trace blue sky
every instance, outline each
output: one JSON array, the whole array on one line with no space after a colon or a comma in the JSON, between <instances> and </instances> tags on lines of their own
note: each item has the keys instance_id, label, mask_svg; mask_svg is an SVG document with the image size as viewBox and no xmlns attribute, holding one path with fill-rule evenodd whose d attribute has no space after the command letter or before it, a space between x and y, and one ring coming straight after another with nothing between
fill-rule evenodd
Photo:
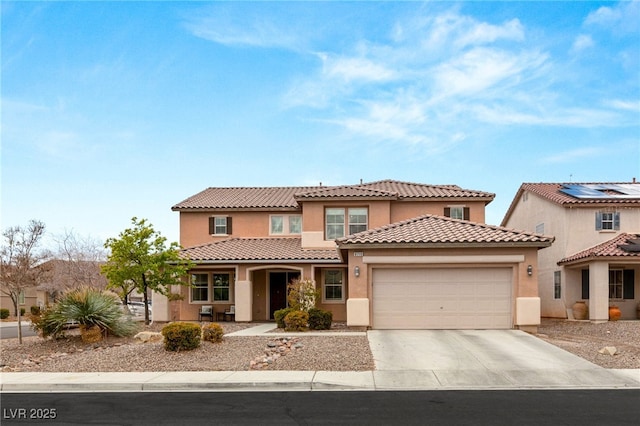
<instances>
[{"instance_id":1,"label":"blue sky","mask_svg":"<svg viewBox=\"0 0 640 426\"><path fill-rule=\"evenodd\" d=\"M640 2L221 2L1 2L2 10L2 143L1 226L23 225L33 218L44 221L52 235L68 230L98 239L111 238L130 225L131 217L147 218L167 239L178 241L178 214L169 207L208 186L254 186L335 185L389 179L434 184L449 184L496 193L496 199L487 206L487 222L498 225L521 182L629 181L640 173Z\"/></svg>"}]
</instances>

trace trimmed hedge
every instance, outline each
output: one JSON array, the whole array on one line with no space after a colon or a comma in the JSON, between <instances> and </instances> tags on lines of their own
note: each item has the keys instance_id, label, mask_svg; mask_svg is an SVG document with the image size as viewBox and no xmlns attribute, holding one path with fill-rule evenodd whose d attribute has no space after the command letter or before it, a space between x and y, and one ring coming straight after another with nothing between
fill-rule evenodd
<instances>
[{"instance_id":1,"label":"trimmed hedge","mask_svg":"<svg viewBox=\"0 0 640 426\"><path fill-rule=\"evenodd\" d=\"M328 330L331 328L332 320L332 313L329 311L317 308L313 308L309 310L309 317L308 321L310 330Z\"/></svg>"},{"instance_id":2,"label":"trimmed hedge","mask_svg":"<svg viewBox=\"0 0 640 426\"><path fill-rule=\"evenodd\" d=\"M219 324L215 323L210 323L202 326L202 340L214 343L219 343L223 341L224 332L222 328Z\"/></svg>"},{"instance_id":3,"label":"trimmed hedge","mask_svg":"<svg viewBox=\"0 0 640 426\"><path fill-rule=\"evenodd\" d=\"M302 311L292 311L286 315L284 319L285 327L285 331L303 331L307 328L309 317L309 313Z\"/></svg>"},{"instance_id":4,"label":"trimmed hedge","mask_svg":"<svg viewBox=\"0 0 640 426\"><path fill-rule=\"evenodd\" d=\"M291 312L295 311L294 310L293 308L283 308L285 309L281 309L274 312L274 318L276 322L278 328L285 328L285 324L284 320L287 315Z\"/></svg>"},{"instance_id":5,"label":"trimmed hedge","mask_svg":"<svg viewBox=\"0 0 640 426\"><path fill-rule=\"evenodd\" d=\"M164 345L166 350L170 351L193 350L200 346L202 330L199 324L183 322L175 322L165 325L162 329L161 333L164 337Z\"/></svg>"},{"instance_id":6,"label":"trimmed hedge","mask_svg":"<svg viewBox=\"0 0 640 426\"><path fill-rule=\"evenodd\" d=\"M5 319L9 317L10 315L10 310L5 308L1 308L3 309L0 309L0 319Z\"/></svg>"}]
</instances>

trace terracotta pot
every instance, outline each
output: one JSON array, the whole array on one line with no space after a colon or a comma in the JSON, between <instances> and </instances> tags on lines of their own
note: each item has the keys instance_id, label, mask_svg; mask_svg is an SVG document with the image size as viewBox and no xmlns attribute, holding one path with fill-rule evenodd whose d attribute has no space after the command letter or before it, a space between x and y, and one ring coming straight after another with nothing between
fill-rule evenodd
<instances>
[{"instance_id":1,"label":"terracotta pot","mask_svg":"<svg viewBox=\"0 0 640 426\"><path fill-rule=\"evenodd\" d=\"M574 319L579 320L586 320L588 317L588 308L585 301L578 301L572 306L573 316L574 314Z\"/></svg>"},{"instance_id":2,"label":"terracotta pot","mask_svg":"<svg viewBox=\"0 0 640 426\"><path fill-rule=\"evenodd\" d=\"M621 312L619 308L616 306L610 306L609 309L609 320L611 321L615 321L619 320L621 316Z\"/></svg>"}]
</instances>

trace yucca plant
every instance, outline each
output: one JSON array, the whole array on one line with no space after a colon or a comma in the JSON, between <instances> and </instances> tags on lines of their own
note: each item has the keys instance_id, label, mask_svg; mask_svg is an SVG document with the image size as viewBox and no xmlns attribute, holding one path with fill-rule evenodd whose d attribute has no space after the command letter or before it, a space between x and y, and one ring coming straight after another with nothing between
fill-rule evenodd
<instances>
[{"instance_id":1,"label":"yucca plant","mask_svg":"<svg viewBox=\"0 0 640 426\"><path fill-rule=\"evenodd\" d=\"M43 312L38 320L33 323L36 330L41 332L44 338L50 335L56 337L62 334L70 322L74 321L80 326L81 330L86 330L99 328L102 333L108 333L118 336L125 336L133 334L138 326L122 311L118 296L114 293L87 287L74 289L64 294L57 304Z\"/></svg>"}]
</instances>

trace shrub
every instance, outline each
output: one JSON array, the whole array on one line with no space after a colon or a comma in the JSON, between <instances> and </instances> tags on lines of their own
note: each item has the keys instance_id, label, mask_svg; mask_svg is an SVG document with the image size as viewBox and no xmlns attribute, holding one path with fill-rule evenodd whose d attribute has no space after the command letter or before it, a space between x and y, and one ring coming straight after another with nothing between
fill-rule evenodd
<instances>
[{"instance_id":1,"label":"shrub","mask_svg":"<svg viewBox=\"0 0 640 426\"><path fill-rule=\"evenodd\" d=\"M309 328L313 330L328 330L331 328L332 320L332 313L329 311L317 308L313 308L309 310L309 318L308 320L309 324Z\"/></svg>"},{"instance_id":2,"label":"shrub","mask_svg":"<svg viewBox=\"0 0 640 426\"><path fill-rule=\"evenodd\" d=\"M136 324L122 312L119 297L112 292L86 287L71 290L63 295L57 303L51 307L42 311L40 316L32 320L32 328L41 333L43 337L51 336L56 337L62 335L70 322L74 321L83 329L90 329L96 326L105 334L110 333L117 336L130 336L138 329Z\"/></svg>"},{"instance_id":3,"label":"shrub","mask_svg":"<svg viewBox=\"0 0 640 426\"><path fill-rule=\"evenodd\" d=\"M285 328L285 324L284 320L287 314L294 311L294 309L292 308L283 308L285 309L281 309L274 312L274 318L276 322L278 328Z\"/></svg>"},{"instance_id":4,"label":"shrub","mask_svg":"<svg viewBox=\"0 0 640 426\"><path fill-rule=\"evenodd\" d=\"M10 310L5 308L1 308L3 309L0 309L0 319L5 319L9 317L10 315Z\"/></svg>"},{"instance_id":5,"label":"shrub","mask_svg":"<svg viewBox=\"0 0 640 426\"><path fill-rule=\"evenodd\" d=\"M20 316L24 316L26 312L26 309L24 308L20 308Z\"/></svg>"},{"instance_id":6,"label":"shrub","mask_svg":"<svg viewBox=\"0 0 640 426\"><path fill-rule=\"evenodd\" d=\"M319 290L317 289L313 280L307 279L305 280L295 280L290 283L287 288L287 297L288 305L295 310L305 311L306 312L315 306L316 299L319 297Z\"/></svg>"},{"instance_id":7,"label":"shrub","mask_svg":"<svg viewBox=\"0 0 640 426\"><path fill-rule=\"evenodd\" d=\"M41 310L39 306L38 306L35 305L30 307L30 311L32 315L39 315Z\"/></svg>"},{"instance_id":8,"label":"shrub","mask_svg":"<svg viewBox=\"0 0 640 426\"><path fill-rule=\"evenodd\" d=\"M164 337L164 345L166 350L171 351L192 350L196 348L200 345L202 331L199 325L194 323L180 322L176 322L165 325L161 332Z\"/></svg>"},{"instance_id":9,"label":"shrub","mask_svg":"<svg viewBox=\"0 0 640 426\"><path fill-rule=\"evenodd\" d=\"M215 323L210 323L202 326L202 340L214 343L218 343L222 342L223 338L224 332L222 328L219 324Z\"/></svg>"},{"instance_id":10,"label":"shrub","mask_svg":"<svg viewBox=\"0 0 640 426\"><path fill-rule=\"evenodd\" d=\"M285 331L304 331L307 326L309 318L309 313L302 311L292 311L286 315L284 319L285 327Z\"/></svg>"}]
</instances>

